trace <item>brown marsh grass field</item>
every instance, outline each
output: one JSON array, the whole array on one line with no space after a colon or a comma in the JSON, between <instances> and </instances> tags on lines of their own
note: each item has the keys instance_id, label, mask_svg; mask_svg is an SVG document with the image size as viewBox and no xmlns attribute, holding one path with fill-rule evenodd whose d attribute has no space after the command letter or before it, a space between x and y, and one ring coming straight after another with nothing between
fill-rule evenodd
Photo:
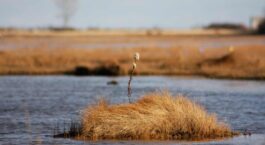
<instances>
[{"instance_id":1,"label":"brown marsh grass field","mask_svg":"<svg viewBox=\"0 0 265 145\"><path fill-rule=\"evenodd\" d=\"M106 102L103 99L93 106L90 106L83 110L81 133L78 137L80 139L97 140L108 139L153 140L192 140L215 139L227 137L231 137L238 134L237 132L233 132L226 124L219 122L214 114L209 114L199 105L187 98L181 96L173 97L165 92L163 93L155 93L146 95L136 102L127 104L110 105Z\"/></svg>"},{"instance_id":2,"label":"brown marsh grass field","mask_svg":"<svg viewBox=\"0 0 265 145\"><path fill-rule=\"evenodd\" d=\"M207 36L169 36L165 35L143 36L137 36L133 35L125 36L110 36L106 35L98 36L87 35L83 36L56 36L42 36L32 34L30 35L2 35L0 38L0 75L35 75L58 74L96 75L127 75L131 67L130 65L132 60L131 55L135 52L139 52L141 56L136 72L137 75L199 75L222 78L255 79L265 79L265 37L252 35L218 36L213 35Z\"/></svg>"}]
</instances>

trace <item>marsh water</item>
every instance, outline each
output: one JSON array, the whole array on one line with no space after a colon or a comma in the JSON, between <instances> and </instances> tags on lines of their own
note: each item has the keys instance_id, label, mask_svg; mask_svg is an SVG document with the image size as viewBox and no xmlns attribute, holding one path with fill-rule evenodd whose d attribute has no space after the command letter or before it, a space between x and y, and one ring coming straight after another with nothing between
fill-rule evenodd
<instances>
[{"instance_id":1,"label":"marsh water","mask_svg":"<svg viewBox=\"0 0 265 145\"><path fill-rule=\"evenodd\" d=\"M160 76L144 77L134 77L132 84L133 97L135 101L143 94L150 92L168 90L172 95L182 94L203 105L208 112L216 113L219 119L231 125L231 128L238 131L248 131L253 134L250 136L240 136L228 139L215 141L194 142L164 141L79 141L70 139L54 138L52 137L55 131L62 131L69 126L71 122L79 119L80 111L89 104L93 104L97 100L102 97L106 98L112 104L127 102L127 85L128 77L83 77L61 76L0 76L0 145L11 144L91 144L95 145L116 144L175 144L240 144L265 145L265 81L241 80L222 80L197 77L164 77ZM116 80L119 85L107 85L107 81Z\"/></svg>"}]
</instances>

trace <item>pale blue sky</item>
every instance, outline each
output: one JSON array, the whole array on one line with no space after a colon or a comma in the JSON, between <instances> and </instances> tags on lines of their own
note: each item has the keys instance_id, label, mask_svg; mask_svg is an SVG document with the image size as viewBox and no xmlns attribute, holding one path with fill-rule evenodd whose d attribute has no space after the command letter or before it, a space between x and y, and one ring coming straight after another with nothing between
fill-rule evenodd
<instances>
[{"instance_id":1,"label":"pale blue sky","mask_svg":"<svg viewBox=\"0 0 265 145\"><path fill-rule=\"evenodd\" d=\"M95 27L112 28L131 28L152 27L156 26L166 28L188 28L206 25L212 22L230 22L241 23L248 25L251 16L259 16L265 13L265 0L78 0L78 9L75 15L71 20L70 25L79 28ZM23 28L37 27L58 26L62 23L60 19L58 19L58 10L53 0L0 0L0 27L25 27Z\"/></svg>"}]
</instances>

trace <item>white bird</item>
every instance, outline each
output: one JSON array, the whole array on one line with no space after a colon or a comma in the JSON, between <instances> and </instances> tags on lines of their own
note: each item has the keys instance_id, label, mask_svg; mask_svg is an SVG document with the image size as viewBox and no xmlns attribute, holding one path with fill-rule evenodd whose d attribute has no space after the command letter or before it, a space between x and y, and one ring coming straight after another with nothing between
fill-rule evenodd
<instances>
[{"instance_id":1,"label":"white bird","mask_svg":"<svg viewBox=\"0 0 265 145\"><path fill-rule=\"evenodd\" d=\"M138 61L140 59L140 55L137 51L134 55L134 61Z\"/></svg>"}]
</instances>

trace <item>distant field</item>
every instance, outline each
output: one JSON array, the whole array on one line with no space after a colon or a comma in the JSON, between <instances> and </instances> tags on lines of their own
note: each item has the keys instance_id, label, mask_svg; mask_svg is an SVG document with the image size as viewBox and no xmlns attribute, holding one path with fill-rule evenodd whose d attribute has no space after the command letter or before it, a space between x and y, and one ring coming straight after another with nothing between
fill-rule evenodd
<instances>
[{"instance_id":1,"label":"distant field","mask_svg":"<svg viewBox=\"0 0 265 145\"><path fill-rule=\"evenodd\" d=\"M166 36L162 35L152 36L113 36L109 35L93 36L74 35L69 37L67 36L41 36L33 34L29 36L23 35L2 35L0 38L0 75L15 75L25 74L29 75L48 74L73 74L94 75L127 75L131 65L131 58L134 52L139 52L142 58L137 65L137 69L136 73L139 75L201 75L213 77L256 79L265 79L265 36L241 35L232 35L225 36L207 35L197 36L193 35L187 36Z\"/></svg>"},{"instance_id":2,"label":"distant field","mask_svg":"<svg viewBox=\"0 0 265 145\"><path fill-rule=\"evenodd\" d=\"M79 30L37 30L39 29L33 30L24 30L0 29L0 35L19 36L104 36L154 36L158 36L162 35L167 36L173 36L177 35L181 36L188 35L239 35L252 33L252 32L248 30L220 29L205 29L201 28L191 29L164 29L155 28L151 29L101 29Z\"/></svg>"},{"instance_id":3,"label":"distant field","mask_svg":"<svg viewBox=\"0 0 265 145\"><path fill-rule=\"evenodd\" d=\"M251 35L150 35L123 35L82 35L82 32L79 36L77 32L71 32L77 35L63 35L64 33L63 31L58 34L53 32L55 35L45 35L41 33L43 35L35 35L35 33L26 32L30 35L24 35L8 33L4 35L0 36L0 49L28 48L32 49L33 48L45 48L43 49L52 48L83 48L87 49L92 48L137 48L176 48L195 47L200 49L209 48L220 48L234 46L240 46L265 45L265 36Z\"/></svg>"}]
</instances>

